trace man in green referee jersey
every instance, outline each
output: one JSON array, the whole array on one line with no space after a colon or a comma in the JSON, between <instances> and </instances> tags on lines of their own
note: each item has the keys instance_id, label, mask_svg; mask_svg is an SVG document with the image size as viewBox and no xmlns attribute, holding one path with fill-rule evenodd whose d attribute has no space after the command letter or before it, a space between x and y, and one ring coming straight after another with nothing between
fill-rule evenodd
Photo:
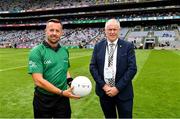
<instances>
[{"instance_id":1,"label":"man in green referee jersey","mask_svg":"<svg viewBox=\"0 0 180 119\"><path fill-rule=\"evenodd\" d=\"M46 36L44 42L39 45L33 48L30 53L29 56L29 64L28 71L29 69L29 74L31 74L35 84L35 87L33 103L34 117L37 118L70 118L71 116L71 110L69 98L78 99L81 97L72 94L72 87L68 88L67 83L67 79L70 79L70 74L68 71L69 66L70 68L69 60L69 56L68 52L65 48L61 47L59 43L58 43L63 33L63 26L61 22L57 19L51 19L47 21L45 32Z\"/></svg>"}]
</instances>

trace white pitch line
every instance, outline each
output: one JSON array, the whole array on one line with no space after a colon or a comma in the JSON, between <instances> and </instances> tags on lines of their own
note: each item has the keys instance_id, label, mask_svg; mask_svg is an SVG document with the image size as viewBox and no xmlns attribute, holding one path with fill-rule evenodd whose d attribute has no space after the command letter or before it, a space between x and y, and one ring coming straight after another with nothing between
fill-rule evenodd
<instances>
[{"instance_id":1,"label":"white pitch line","mask_svg":"<svg viewBox=\"0 0 180 119\"><path fill-rule=\"evenodd\" d=\"M15 67L3 69L0 69L0 72L6 71L13 70L21 68L28 67L25 65L23 66ZM83 56L73 57L69 59L74 59L87 56L91 56L89 55L85 55Z\"/></svg>"},{"instance_id":2,"label":"white pitch line","mask_svg":"<svg viewBox=\"0 0 180 119\"><path fill-rule=\"evenodd\" d=\"M91 54L82 56L74 57L72 57L68 59L74 59L87 56L90 56Z\"/></svg>"},{"instance_id":3,"label":"white pitch line","mask_svg":"<svg viewBox=\"0 0 180 119\"><path fill-rule=\"evenodd\" d=\"M0 72L11 70L22 68L26 67L26 65L23 66L15 67L12 68L0 69Z\"/></svg>"}]
</instances>

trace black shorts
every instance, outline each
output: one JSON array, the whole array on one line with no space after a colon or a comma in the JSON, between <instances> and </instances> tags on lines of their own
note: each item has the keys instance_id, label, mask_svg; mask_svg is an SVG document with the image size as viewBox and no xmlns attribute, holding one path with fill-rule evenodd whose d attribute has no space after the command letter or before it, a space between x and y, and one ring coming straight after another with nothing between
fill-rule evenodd
<instances>
[{"instance_id":1,"label":"black shorts","mask_svg":"<svg viewBox=\"0 0 180 119\"><path fill-rule=\"evenodd\" d=\"M47 95L42 93L37 90L35 90L34 95L33 104L34 114L34 118L70 118L71 116L71 111L69 98L60 96L58 95Z\"/></svg>"}]
</instances>

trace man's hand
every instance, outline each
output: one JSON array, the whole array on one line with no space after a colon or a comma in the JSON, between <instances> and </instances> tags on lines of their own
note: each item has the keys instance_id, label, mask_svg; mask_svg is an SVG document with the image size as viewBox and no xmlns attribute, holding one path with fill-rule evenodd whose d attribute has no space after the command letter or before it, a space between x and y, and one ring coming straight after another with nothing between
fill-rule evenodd
<instances>
[{"instance_id":1,"label":"man's hand","mask_svg":"<svg viewBox=\"0 0 180 119\"><path fill-rule=\"evenodd\" d=\"M103 87L104 92L105 90L106 95L111 96L109 97L113 97L116 96L119 92L119 91L116 87L112 87L107 84L106 83Z\"/></svg>"},{"instance_id":2,"label":"man's hand","mask_svg":"<svg viewBox=\"0 0 180 119\"><path fill-rule=\"evenodd\" d=\"M80 96L75 95L72 93L73 87L71 87L66 90L64 90L62 96L68 97L74 99L80 99Z\"/></svg>"},{"instance_id":3,"label":"man's hand","mask_svg":"<svg viewBox=\"0 0 180 119\"><path fill-rule=\"evenodd\" d=\"M107 93L108 92L109 92L111 87L107 84L105 84L102 89Z\"/></svg>"},{"instance_id":4,"label":"man's hand","mask_svg":"<svg viewBox=\"0 0 180 119\"><path fill-rule=\"evenodd\" d=\"M112 97L116 96L119 92L119 90L115 87L110 87L110 89L106 94L111 97Z\"/></svg>"}]
</instances>

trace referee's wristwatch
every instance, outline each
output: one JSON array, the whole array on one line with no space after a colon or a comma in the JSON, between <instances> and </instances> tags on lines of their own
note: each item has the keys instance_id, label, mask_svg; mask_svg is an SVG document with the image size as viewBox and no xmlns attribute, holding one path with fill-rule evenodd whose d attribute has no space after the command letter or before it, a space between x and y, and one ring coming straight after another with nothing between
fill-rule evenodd
<instances>
[{"instance_id":1,"label":"referee's wristwatch","mask_svg":"<svg viewBox=\"0 0 180 119\"><path fill-rule=\"evenodd\" d=\"M60 91L59 95L62 96L63 96L63 90L60 90Z\"/></svg>"}]
</instances>

